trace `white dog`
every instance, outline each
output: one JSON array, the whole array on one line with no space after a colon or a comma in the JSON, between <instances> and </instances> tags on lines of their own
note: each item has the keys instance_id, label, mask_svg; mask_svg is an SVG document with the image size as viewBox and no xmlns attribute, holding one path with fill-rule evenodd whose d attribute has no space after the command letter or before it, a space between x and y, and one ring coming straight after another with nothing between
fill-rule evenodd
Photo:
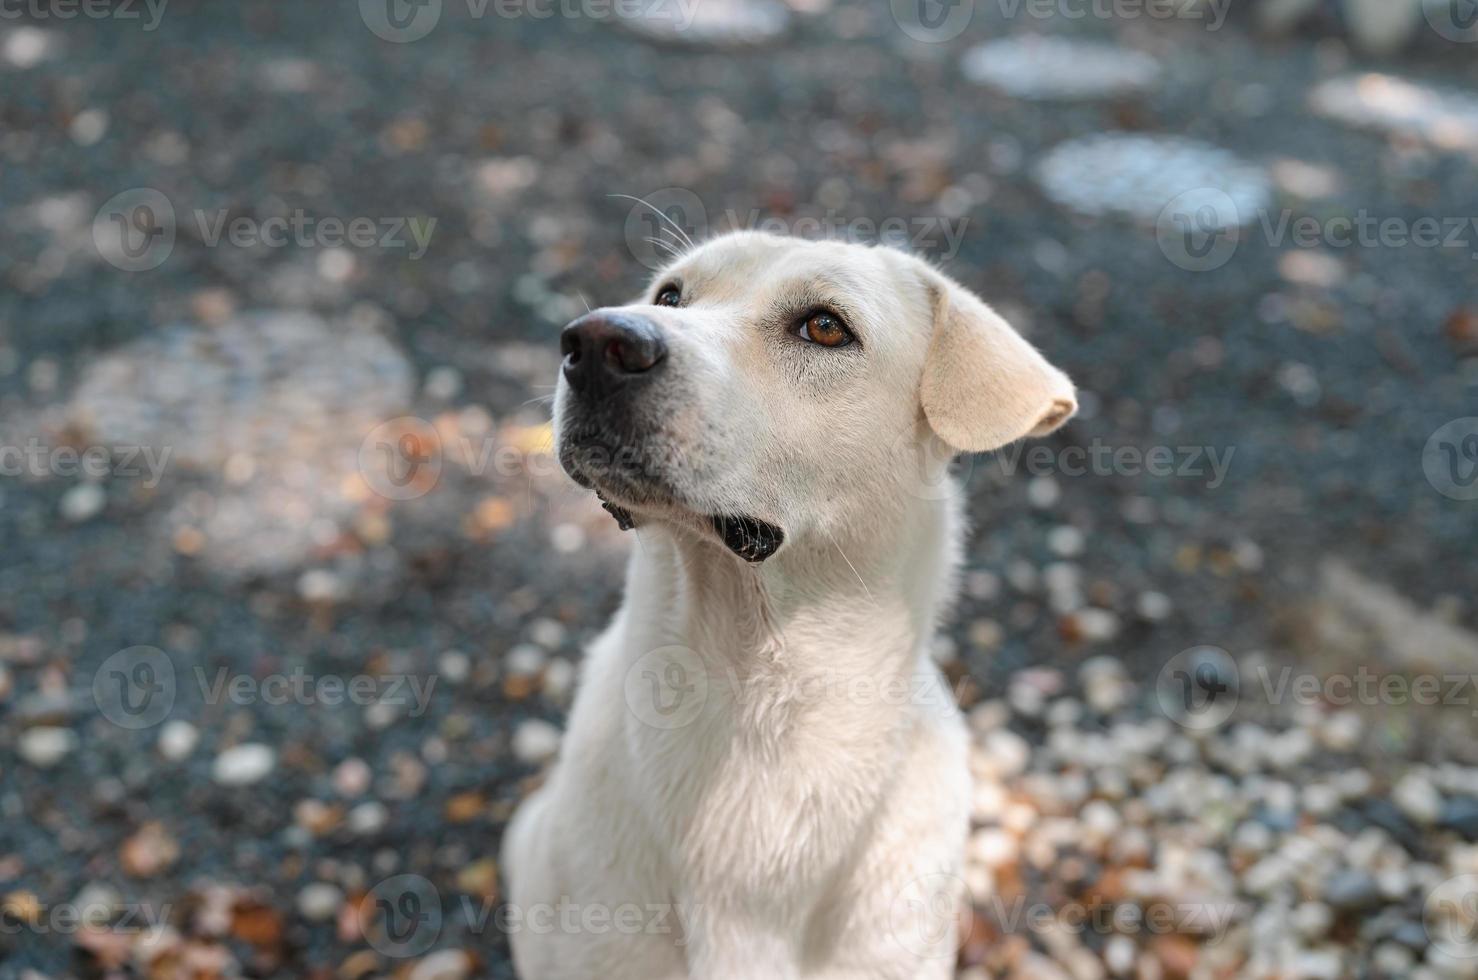
<instances>
[{"instance_id":1,"label":"white dog","mask_svg":"<svg viewBox=\"0 0 1478 980\"><path fill-rule=\"evenodd\" d=\"M928 651L937 620L951 599L964 525L946 468L953 453L987 450L1059 427L1076 409L1074 386L981 300L922 261L890 249L738 233L699 246L659 274L639 304L594 311L566 327L555 412L557 451L566 470L636 534L623 605L589 653L559 760L544 785L516 814L503 846L514 962L524 980L758 980L951 977L970 795L966 727Z\"/></svg>"}]
</instances>

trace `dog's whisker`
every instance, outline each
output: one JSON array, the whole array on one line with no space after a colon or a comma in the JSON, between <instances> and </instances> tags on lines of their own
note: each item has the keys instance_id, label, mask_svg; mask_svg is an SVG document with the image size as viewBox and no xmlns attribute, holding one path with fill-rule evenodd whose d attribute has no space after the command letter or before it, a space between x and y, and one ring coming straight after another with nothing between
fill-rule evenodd
<instances>
[{"instance_id":1,"label":"dog's whisker","mask_svg":"<svg viewBox=\"0 0 1478 980\"><path fill-rule=\"evenodd\" d=\"M824 528L822 528L823 533L827 536L845 562L852 571L857 580L862 587L869 600L873 601L870 591L862 578L856 568L831 533Z\"/></svg>"},{"instance_id":2,"label":"dog's whisker","mask_svg":"<svg viewBox=\"0 0 1478 980\"><path fill-rule=\"evenodd\" d=\"M616 193L609 196L633 201L646 207L652 211L673 228L682 241L689 248L696 248L696 245L688 235L671 217L649 202L641 198L626 194Z\"/></svg>"},{"instance_id":3,"label":"dog's whisker","mask_svg":"<svg viewBox=\"0 0 1478 980\"><path fill-rule=\"evenodd\" d=\"M648 237L644 240L653 246L662 248L666 250L668 254L675 258L680 257L682 253L672 243L662 239Z\"/></svg>"}]
</instances>

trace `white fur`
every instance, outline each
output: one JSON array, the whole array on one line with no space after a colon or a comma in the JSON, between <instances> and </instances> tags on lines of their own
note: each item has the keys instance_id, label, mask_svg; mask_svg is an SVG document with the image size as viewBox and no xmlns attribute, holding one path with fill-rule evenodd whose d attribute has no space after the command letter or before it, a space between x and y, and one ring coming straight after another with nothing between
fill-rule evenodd
<instances>
[{"instance_id":1,"label":"white fur","mask_svg":"<svg viewBox=\"0 0 1478 980\"><path fill-rule=\"evenodd\" d=\"M515 965L524 980L759 980L951 977L969 799L966 731L944 680L928 655L934 629L950 600L964 531L956 493L944 492L950 447L976 449L1059 425L1072 411L1072 386L979 301L918 260L886 250L741 233L707 244L656 277L654 291L676 278L685 291L684 308L628 307L661 324L671 349L649 439L665 446L670 500L625 502L638 522L623 605L589 652L558 763L508 827L501 858L516 919L510 926ZM860 338L856 349L824 350L789 336L775 315L819 290L841 307ZM724 548L700 516L746 512L786 529L785 545L765 563L749 566ZM562 380L555 411L561 438L578 408ZM927 376L934 387L927 406L920 399Z\"/></svg>"}]
</instances>

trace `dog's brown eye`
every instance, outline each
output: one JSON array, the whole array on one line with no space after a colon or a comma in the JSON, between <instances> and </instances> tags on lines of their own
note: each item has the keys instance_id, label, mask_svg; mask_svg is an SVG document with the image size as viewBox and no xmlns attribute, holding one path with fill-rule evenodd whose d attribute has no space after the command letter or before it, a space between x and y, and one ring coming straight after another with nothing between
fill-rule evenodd
<instances>
[{"instance_id":1,"label":"dog's brown eye","mask_svg":"<svg viewBox=\"0 0 1478 980\"><path fill-rule=\"evenodd\" d=\"M802 323L799 332L801 338L825 347L838 348L851 343L855 338L837 316L827 312L819 312L812 315Z\"/></svg>"},{"instance_id":2,"label":"dog's brown eye","mask_svg":"<svg viewBox=\"0 0 1478 980\"><path fill-rule=\"evenodd\" d=\"M681 293L679 289L673 286L663 287L656 297L655 304L661 306L676 307L681 304Z\"/></svg>"}]
</instances>

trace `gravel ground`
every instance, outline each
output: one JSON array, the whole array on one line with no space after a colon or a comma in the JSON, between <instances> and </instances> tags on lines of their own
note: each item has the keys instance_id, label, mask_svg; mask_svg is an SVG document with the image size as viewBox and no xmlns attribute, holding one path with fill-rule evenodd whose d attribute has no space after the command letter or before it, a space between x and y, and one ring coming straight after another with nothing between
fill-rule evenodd
<instances>
[{"instance_id":1,"label":"gravel ground","mask_svg":"<svg viewBox=\"0 0 1478 980\"><path fill-rule=\"evenodd\" d=\"M905 3L794 2L791 9L713 4L693 33L615 22L598 3L546 18L447 0L433 23L377 21L373 3L172 2L62 20L58 2L6 10L0 22L0 924L0 977L510 977L493 860L508 814L556 748L582 645L615 608L626 540L548 458L555 330L585 306L634 295L655 253L642 209L617 195L645 195L699 234L742 224L907 241L986 294L1080 383L1084 412L1038 456L1008 452L961 463L974 523L961 604L939 653L980 738L962 978L1478 977L1478 632L1473 463L1478 460L1478 108L1473 47L1426 32L1399 58L1364 61L1318 18L1281 39L1253 35L1241 3L1218 31L1192 19L1048 19L983 2L931 29ZM1301 242L1297 219L1396 221L1374 241L1341 245L1332 224ZM387 934L382 899L401 911L426 910L408 939ZM1421 220L1436 220L1444 246L1414 240Z\"/></svg>"}]
</instances>

